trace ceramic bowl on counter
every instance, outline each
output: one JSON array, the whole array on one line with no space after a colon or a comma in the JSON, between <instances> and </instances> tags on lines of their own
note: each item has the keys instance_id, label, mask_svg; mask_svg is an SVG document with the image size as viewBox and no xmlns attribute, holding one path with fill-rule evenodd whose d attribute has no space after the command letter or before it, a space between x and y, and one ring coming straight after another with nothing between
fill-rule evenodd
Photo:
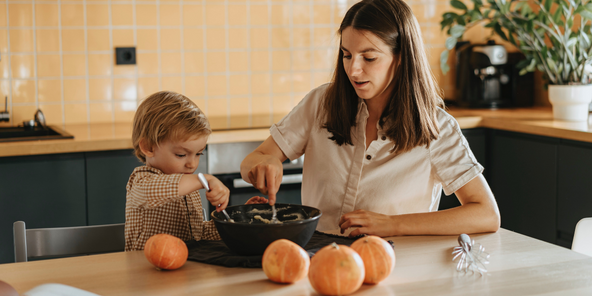
<instances>
[{"instance_id":1,"label":"ceramic bowl on counter","mask_svg":"<svg viewBox=\"0 0 592 296\"><path fill-rule=\"evenodd\" d=\"M281 224L273 224L269 223L272 215L271 206L267 204L253 204L249 205L227 206L226 211L235 222L231 222L227 221L223 213L214 211L212 212L211 216L222 239L229 249L240 255L262 255L269 244L278 239L288 239L303 247L307 244L314 232L322 214L320 210L312 207L292 204L276 204L277 216Z\"/></svg>"}]
</instances>

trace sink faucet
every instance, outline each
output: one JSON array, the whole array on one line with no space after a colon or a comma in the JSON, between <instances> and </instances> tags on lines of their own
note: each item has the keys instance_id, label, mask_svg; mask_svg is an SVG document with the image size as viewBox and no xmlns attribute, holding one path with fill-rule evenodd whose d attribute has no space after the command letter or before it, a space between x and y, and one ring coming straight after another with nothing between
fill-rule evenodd
<instances>
[{"instance_id":1,"label":"sink faucet","mask_svg":"<svg viewBox=\"0 0 592 296\"><path fill-rule=\"evenodd\" d=\"M8 122L10 119L9 113L7 107L7 96L5 96L5 111L1 112L0 113L0 122L4 121Z\"/></svg>"}]
</instances>

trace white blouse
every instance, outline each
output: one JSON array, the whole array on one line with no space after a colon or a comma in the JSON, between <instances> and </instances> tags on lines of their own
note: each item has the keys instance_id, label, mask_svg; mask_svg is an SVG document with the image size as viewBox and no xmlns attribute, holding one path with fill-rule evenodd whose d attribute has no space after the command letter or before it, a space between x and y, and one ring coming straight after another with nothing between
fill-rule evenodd
<instances>
[{"instance_id":1,"label":"white blouse","mask_svg":"<svg viewBox=\"0 0 592 296\"><path fill-rule=\"evenodd\" d=\"M342 215L359 209L390 215L437 211L442 190L449 196L482 172L483 168L476 160L455 119L442 109L438 109L437 119L440 130L439 138L431 142L429 148L418 146L407 152L394 156L390 151L395 144L384 135L384 131L378 126L378 139L372 142L367 149L365 135L366 125L369 114L364 100L360 99L357 117L357 126L352 129L353 146L345 144L340 146L328 138L333 135L322 128L319 119L322 97L329 84L325 84L313 90L285 117L270 129L272 137L287 157L292 161L305 153L302 187L302 204L321 209L322 213L317 229L321 231L335 230L339 228L338 223Z\"/></svg>"}]
</instances>

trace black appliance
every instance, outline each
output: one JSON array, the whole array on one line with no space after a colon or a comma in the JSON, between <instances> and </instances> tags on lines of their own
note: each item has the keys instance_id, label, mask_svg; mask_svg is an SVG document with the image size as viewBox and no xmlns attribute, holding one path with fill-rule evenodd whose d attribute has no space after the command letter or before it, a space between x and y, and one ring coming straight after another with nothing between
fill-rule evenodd
<instances>
[{"instance_id":1,"label":"black appliance","mask_svg":"<svg viewBox=\"0 0 592 296\"><path fill-rule=\"evenodd\" d=\"M534 93L534 86L533 73L528 73L524 75L519 75L520 69L516 69L516 64L525 57L520 53L508 53L504 46L496 44L492 41L488 41L487 44L458 43L456 51L456 104L462 107L478 108L524 107L533 105Z\"/></svg>"},{"instance_id":2,"label":"black appliance","mask_svg":"<svg viewBox=\"0 0 592 296\"><path fill-rule=\"evenodd\" d=\"M254 196L264 196L260 191L256 189L250 184L242 180L240 173L240 164L245 157L259 146L263 142L237 142L233 143L225 143L209 144L207 150L207 172L216 177L229 188L230 192L229 205L243 205L250 198ZM304 156L293 161L287 160L283 163L283 177L281 185L276 196L279 203L301 204L301 193L302 171ZM208 203L209 207L209 212L213 211L214 207Z\"/></svg>"}]
</instances>

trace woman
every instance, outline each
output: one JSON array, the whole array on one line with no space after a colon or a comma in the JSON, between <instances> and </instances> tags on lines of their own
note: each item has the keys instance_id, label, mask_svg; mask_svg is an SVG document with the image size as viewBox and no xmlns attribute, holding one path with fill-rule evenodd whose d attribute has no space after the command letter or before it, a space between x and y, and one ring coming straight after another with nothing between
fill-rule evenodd
<instances>
[{"instance_id":1,"label":"woman","mask_svg":"<svg viewBox=\"0 0 592 296\"><path fill-rule=\"evenodd\" d=\"M332 82L314 89L284 118L271 128L271 136L241 163L241 174L244 180L251 183L264 194L269 194L269 203L273 205L282 177L282 161L306 154L303 171L302 203L322 209L323 213L317 229L323 231L354 228L350 235L371 234L382 236L474 233L498 231L500 223L499 210L489 186L482 175L483 167L477 162L460 130L457 121L443 110L443 103L426 58L418 24L409 7L403 0L364 0L351 7L346 14L338 31L341 36L339 56ZM462 205L449 210L437 211L442 188L447 195L455 193Z\"/></svg>"}]
</instances>

